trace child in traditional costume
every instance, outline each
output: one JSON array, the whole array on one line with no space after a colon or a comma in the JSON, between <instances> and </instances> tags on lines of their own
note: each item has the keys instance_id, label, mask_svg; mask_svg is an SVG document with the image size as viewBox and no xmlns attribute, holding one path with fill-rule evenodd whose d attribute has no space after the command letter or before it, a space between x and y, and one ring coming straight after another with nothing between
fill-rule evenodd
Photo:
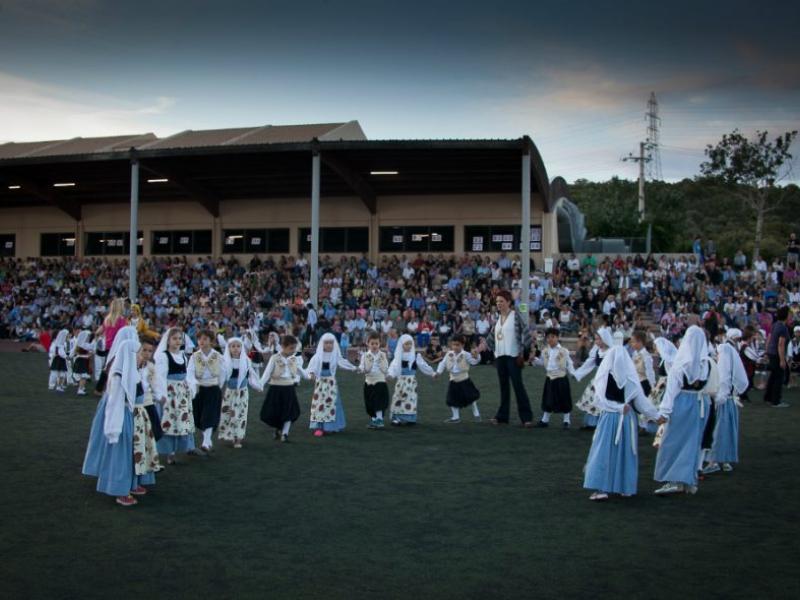
<instances>
[{"instance_id":1,"label":"child in traditional costume","mask_svg":"<svg viewBox=\"0 0 800 600\"><path fill-rule=\"evenodd\" d=\"M738 463L739 413L740 404L738 396L747 390L748 382L747 374L738 352L737 346L742 333L739 329L731 328L726 333L726 341L718 347L719 388L714 399L716 406L716 419L711 450L708 455L708 462L701 472L706 475L720 471L733 471L733 463Z\"/></svg>"},{"instance_id":2,"label":"child in traditional costume","mask_svg":"<svg viewBox=\"0 0 800 600\"><path fill-rule=\"evenodd\" d=\"M638 471L638 425L635 412L646 415L648 419L656 420L660 418L658 412L643 393L634 365L625 348L621 346L613 346L605 355L593 380L593 388L595 392L595 401L601 412L586 464L583 488L594 490L589 499L595 501L607 500L610 494L619 494L627 497L637 493Z\"/></svg>"},{"instance_id":3,"label":"child in traditional costume","mask_svg":"<svg viewBox=\"0 0 800 600\"><path fill-rule=\"evenodd\" d=\"M49 349L50 371L49 388L58 392L64 392L67 384L68 368L67 360L68 356L67 344L69 333L68 329L61 329L56 338L51 344Z\"/></svg>"},{"instance_id":4,"label":"child in traditional costume","mask_svg":"<svg viewBox=\"0 0 800 600\"><path fill-rule=\"evenodd\" d=\"M575 369L572 374L578 383L600 365L605 355L614 344L613 334L608 326L602 326L595 334L595 343L586 359L579 368ZM585 389L576 407L584 412L582 430L594 430L599 420L600 410L594 401L594 386L590 383Z\"/></svg>"},{"instance_id":5,"label":"child in traditional costume","mask_svg":"<svg viewBox=\"0 0 800 600\"><path fill-rule=\"evenodd\" d=\"M326 333L321 336L316 351L310 361L306 372L308 377L314 381L314 388L310 411L310 427L316 437L321 437L328 433L334 433L342 431L346 425L346 419L336 379L336 372L338 368L355 372L358 368L343 357L334 334Z\"/></svg>"},{"instance_id":6,"label":"child in traditional costume","mask_svg":"<svg viewBox=\"0 0 800 600\"><path fill-rule=\"evenodd\" d=\"M241 448L246 432L248 412L249 396L248 384L261 391L259 378L244 350L244 342L241 338L233 337L227 340L226 348L223 358L224 377L227 383L223 394L221 416L218 433L218 439L232 442L234 448Z\"/></svg>"},{"instance_id":7,"label":"child in traditional costume","mask_svg":"<svg viewBox=\"0 0 800 600\"><path fill-rule=\"evenodd\" d=\"M389 407L389 392L386 377L389 371L389 363L386 353L380 350L380 334L374 331L369 334L367 341L367 351L361 355L358 371L366 376L363 388L363 393L365 408L371 420L368 426L372 429L379 429L384 427L384 413Z\"/></svg>"},{"instance_id":8,"label":"child in traditional costume","mask_svg":"<svg viewBox=\"0 0 800 600\"><path fill-rule=\"evenodd\" d=\"M165 388L165 399L156 398L156 409L160 417L160 424L164 434L158 441L158 449L160 454L167 457L167 464L175 464L177 453L197 453L194 440L195 424L192 403L192 391L187 379L187 365L191 359L186 357L182 349L184 334L180 328L170 328L164 334L155 353L155 361L156 371Z\"/></svg>"},{"instance_id":9,"label":"child in traditional costume","mask_svg":"<svg viewBox=\"0 0 800 600\"><path fill-rule=\"evenodd\" d=\"M633 352L631 357L635 366L644 394L649 397L656 383L656 377L653 365L653 359L647 348L647 337L645 332L638 330L633 332L630 340L629 345Z\"/></svg>"},{"instance_id":10,"label":"child in traditional costume","mask_svg":"<svg viewBox=\"0 0 800 600\"><path fill-rule=\"evenodd\" d=\"M416 375L418 371L432 377L436 374L431 367L416 350L414 340L412 336L406 334L400 337L392 362L388 370L388 376L397 379L391 401L391 424L397 426L417 424L418 400Z\"/></svg>"},{"instance_id":11,"label":"child in traditional costume","mask_svg":"<svg viewBox=\"0 0 800 600\"><path fill-rule=\"evenodd\" d=\"M572 408L571 392L569 384L568 375L575 375L575 370L569 352L559 344L559 330L554 328L548 328L545 333L546 343L539 358L535 359L534 364L544 366L546 370L546 377L542 397L541 407L543 412L542 417L535 427L542 428L548 427L552 413L563 413L562 429L570 429L570 415Z\"/></svg>"},{"instance_id":12,"label":"child in traditional costume","mask_svg":"<svg viewBox=\"0 0 800 600\"><path fill-rule=\"evenodd\" d=\"M91 332L87 330L83 330L78 333L73 344L71 353L73 360L73 376L76 378L78 385L77 395L86 395L86 383L91 379L90 364L91 355L94 349L94 344L91 340Z\"/></svg>"},{"instance_id":13,"label":"child in traditional costume","mask_svg":"<svg viewBox=\"0 0 800 600\"><path fill-rule=\"evenodd\" d=\"M244 351L250 360L250 364L260 379L261 371L265 363L264 355L265 349L261 343L258 329L252 328L245 332L242 338Z\"/></svg>"},{"instance_id":14,"label":"child in traditional costume","mask_svg":"<svg viewBox=\"0 0 800 600\"><path fill-rule=\"evenodd\" d=\"M131 506L138 502L134 497L148 493L144 486L155 484L154 459L143 447L155 448L155 443L147 426L147 413L143 410L144 389L140 379L139 367L147 361L147 353L140 353L142 346L138 340L135 327L125 327L117 333L112 350L109 355L108 386L99 405L93 423L83 468L83 473L97 478L97 491L115 497L118 505ZM132 335L119 339L125 329L129 329ZM135 436L140 437L137 444Z\"/></svg>"},{"instance_id":15,"label":"child in traditional costume","mask_svg":"<svg viewBox=\"0 0 800 600\"><path fill-rule=\"evenodd\" d=\"M271 356L259 383L262 388L269 383L268 390L260 412L260 417L263 422L275 429L274 439L288 443L291 424L300 417L300 409L295 390L295 386L299 383L301 377L305 376L302 356L294 354L299 343L294 336L286 335L281 341L281 351Z\"/></svg>"},{"instance_id":16,"label":"child in traditional costume","mask_svg":"<svg viewBox=\"0 0 800 600\"><path fill-rule=\"evenodd\" d=\"M718 388L718 375L716 365L709 356L705 332L694 324L688 328L668 374L666 389L659 410L660 414L667 419L656 459L654 479L665 484L655 492L659 495L682 493L696 494L703 434L710 411L710 396L716 395Z\"/></svg>"},{"instance_id":17,"label":"child in traditional costume","mask_svg":"<svg viewBox=\"0 0 800 600\"><path fill-rule=\"evenodd\" d=\"M213 431L218 427L221 415L222 393L221 389L225 384L225 378L223 370L223 356L212 347L213 340L211 331L203 330L198 333L198 343L199 349L192 356L187 368L187 381L194 394L192 405L193 414L196 428L202 431L201 450L206 453L211 453L213 444L212 439Z\"/></svg>"},{"instance_id":18,"label":"child in traditional costume","mask_svg":"<svg viewBox=\"0 0 800 600\"><path fill-rule=\"evenodd\" d=\"M480 356L476 348L471 353L464 350L466 340L463 335L458 334L451 337L449 345L450 349L437 367L436 376L442 374L445 370L449 372L449 381L446 404L451 408L451 417L443 421L448 424L461 423L460 413L461 409L471 406L475 421L480 421L480 414L477 401L480 397L480 392L469 377L469 367L480 364ZM402 349L398 348L398 352Z\"/></svg>"},{"instance_id":19,"label":"child in traditional costume","mask_svg":"<svg viewBox=\"0 0 800 600\"><path fill-rule=\"evenodd\" d=\"M109 349L106 345L105 340L105 336L101 335L92 334L91 339L93 346L93 373L95 383L100 379Z\"/></svg>"}]
</instances>

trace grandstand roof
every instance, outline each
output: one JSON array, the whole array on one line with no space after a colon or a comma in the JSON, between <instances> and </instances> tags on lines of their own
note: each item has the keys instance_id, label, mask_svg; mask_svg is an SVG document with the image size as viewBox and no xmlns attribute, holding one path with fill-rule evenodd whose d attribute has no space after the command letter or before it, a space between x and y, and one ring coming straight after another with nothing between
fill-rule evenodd
<instances>
[{"instance_id":1,"label":"grandstand roof","mask_svg":"<svg viewBox=\"0 0 800 600\"><path fill-rule=\"evenodd\" d=\"M55 205L79 220L83 204L130 201L130 160L137 159L140 165L140 202L198 200L215 216L219 214L219 203L227 199L260 198L309 198L311 185L311 155L318 152L322 159L321 189L323 197L359 196L374 214L380 196L519 192L521 187L521 156L525 151L531 155L532 191L541 195L548 211L552 208L547 174L538 150L529 137L507 140L367 140L358 122L270 126L181 132L161 139L151 133L37 142L0 144L0 206Z\"/></svg>"}]
</instances>

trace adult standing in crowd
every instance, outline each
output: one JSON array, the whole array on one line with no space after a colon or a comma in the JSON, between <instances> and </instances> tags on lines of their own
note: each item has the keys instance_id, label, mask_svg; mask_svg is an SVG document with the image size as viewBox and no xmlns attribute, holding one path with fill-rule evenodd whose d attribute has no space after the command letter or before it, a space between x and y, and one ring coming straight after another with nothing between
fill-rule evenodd
<instances>
[{"instance_id":1,"label":"adult standing in crowd","mask_svg":"<svg viewBox=\"0 0 800 600\"><path fill-rule=\"evenodd\" d=\"M787 324L790 318L789 306L781 306L776 313L776 320L772 326L767 344L766 352L769 363L769 376L764 396L764 401L777 408L782 408L790 406L782 400L782 389L787 367L786 350L790 336Z\"/></svg>"},{"instance_id":2,"label":"adult standing in crowd","mask_svg":"<svg viewBox=\"0 0 800 600\"><path fill-rule=\"evenodd\" d=\"M498 311L497 321L486 341L488 347L494 354L500 389L501 402L496 414L491 422L496 425L509 423L510 393L509 380L514 389L519 417L524 427L533 427L533 416L528 395L522 381L522 368L525 363L525 354L529 351L531 344L530 332L527 324L518 310L514 308L512 295L507 289L496 292L495 301Z\"/></svg>"}]
</instances>

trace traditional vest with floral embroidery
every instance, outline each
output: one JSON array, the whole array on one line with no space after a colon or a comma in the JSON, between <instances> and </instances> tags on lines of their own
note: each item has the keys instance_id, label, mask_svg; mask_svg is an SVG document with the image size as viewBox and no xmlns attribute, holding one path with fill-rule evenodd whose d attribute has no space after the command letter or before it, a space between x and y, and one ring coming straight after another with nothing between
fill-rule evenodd
<instances>
[{"instance_id":1,"label":"traditional vest with floral embroidery","mask_svg":"<svg viewBox=\"0 0 800 600\"><path fill-rule=\"evenodd\" d=\"M547 370L547 377L550 379L555 379L567 376L567 350L561 347L557 347L556 349L550 349L549 347L545 347L542 352L542 360L546 369L548 369L551 352L556 352L558 355L556 359L558 367L555 371Z\"/></svg>"},{"instance_id":2,"label":"traditional vest with floral embroidery","mask_svg":"<svg viewBox=\"0 0 800 600\"><path fill-rule=\"evenodd\" d=\"M445 362L446 369L449 371L449 377L450 381L463 381L469 378L469 370L470 366L466 358L466 353L463 351L457 355L451 351L446 355ZM457 367L459 372L454 373L453 369Z\"/></svg>"},{"instance_id":3,"label":"traditional vest with floral embroidery","mask_svg":"<svg viewBox=\"0 0 800 600\"><path fill-rule=\"evenodd\" d=\"M297 379L298 373L298 366L293 356L287 358L280 354L274 355L275 367L269 381L270 385L293 385ZM287 378L284 376L287 368L287 366L291 377Z\"/></svg>"},{"instance_id":4,"label":"traditional vest with floral embroidery","mask_svg":"<svg viewBox=\"0 0 800 600\"><path fill-rule=\"evenodd\" d=\"M143 405L148 406L154 404L154 384L156 377L155 365L152 363L148 363L145 367L145 377L148 385L145 391Z\"/></svg>"},{"instance_id":5,"label":"traditional vest with floral embroidery","mask_svg":"<svg viewBox=\"0 0 800 600\"><path fill-rule=\"evenodd\" d=\"M195 364L195 370L198 382L202 385L217 385L219 376L221 371L221 355L217 352L212 350L210 354L206 357L201 350L196 352L193 357ZM203 379L202 376L207 368L212 376L210 379Z\"/></svg>"},{"instance_id":6,"label":"traditional vest with floral embroidery","mask_svg":"<svg viewBox=\"0 0 800 600\"><path fill-rule=\"evenodd\" d=\"M637 352L633 354L633 361L639 380L643 381L647 379L647 377L644 359L641 353Z\"/></svg>"},{"instance_id":7,"label":"traditional vest with floral embroidery","mask_svg":"<svg viewBox=\"0 0 800 600\"><path fill-rule=\"evenodd\" d=\"M367 352L364 357L365 380L368 385L373 385L379 382L385 382L386 380L385 374L388 369L388 359L386 355L383 351L379 351L377 359L379 366L379 370L376 374L373 370L376 358L371 352Z\"/></svg>"}]
</instances>

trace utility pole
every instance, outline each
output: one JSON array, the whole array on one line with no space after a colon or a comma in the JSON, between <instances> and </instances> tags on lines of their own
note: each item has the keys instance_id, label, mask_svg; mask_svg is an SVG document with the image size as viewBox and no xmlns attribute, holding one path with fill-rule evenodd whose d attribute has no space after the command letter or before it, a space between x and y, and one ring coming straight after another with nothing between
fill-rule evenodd
<instances>
[{"instance_id":1,"label":"utility pole","mask_svg":"<svg viewBox=\"0 0 800 600\"><path fill-rule=\"evenodd\" d=\"M661 120L658 114L659 110L657 100L654 92L651 92L645 117L648 123L647 132L647 145L648 155L651 159L647 168L647 176L651 181L662 180L662 175L660 151L660 128Z\"/></svg>"},{"instance_id":2,"label":"utility pole","mask_svg":"<svg viewBox=\"0 0 800 600\"><path fill-rule=\"evenodd\" d=\"M651 161L652 157L645 155L646 142L640 142L640 148L638 156L631 154L621 160L625 162L639 162L638 197L638 213L639 223L643 222L645 217L645 164Z\"/></svg>"}]
</instances>

